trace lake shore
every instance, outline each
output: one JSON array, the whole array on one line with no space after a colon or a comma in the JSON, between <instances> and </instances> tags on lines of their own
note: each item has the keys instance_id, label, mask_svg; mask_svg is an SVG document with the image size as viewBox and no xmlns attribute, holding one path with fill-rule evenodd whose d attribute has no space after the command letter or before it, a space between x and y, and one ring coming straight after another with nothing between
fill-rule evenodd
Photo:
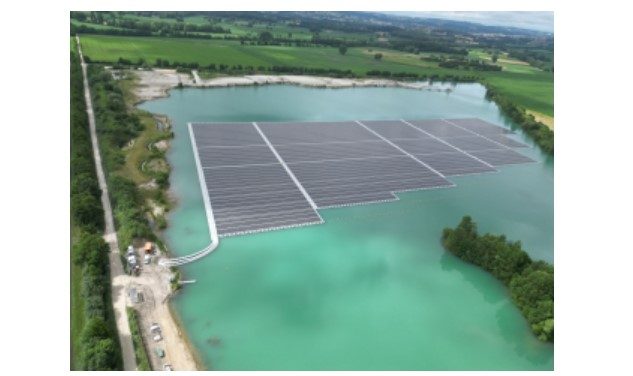
<instances>
[{"instance_id":1,"label":"lake shore","mask_svg":"<svg viewBox=\"0 0 633 376\"><path fill-rule=\"evenodd\" d=\"M421 90L446 91L450 88L435 86L428 82L412 81L400 81L388 79L368 79L336 78L321 76L295 75L253 75L216 77L207 79L201 78L195 70L190 73L181 73L171 69L153 69L151 70L139 70L133 71L138 78L138 84L135 89L136 96L140 102L168 96L170 89L180 86L185 87L216 88L222 88L238 86L277 85L293 85L316 88L340 88L363 87L398 87Z\"/></svg>"}]
</instances>

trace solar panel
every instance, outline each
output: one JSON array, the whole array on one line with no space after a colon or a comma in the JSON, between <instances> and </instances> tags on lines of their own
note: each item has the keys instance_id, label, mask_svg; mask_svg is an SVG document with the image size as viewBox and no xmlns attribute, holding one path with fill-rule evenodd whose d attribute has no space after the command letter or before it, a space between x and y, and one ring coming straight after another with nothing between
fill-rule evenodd
<instances>
[{"instance_id":1,"label":"solar panel","mask_svg":"<svg viewBox=\"0 0 633 376\"><path fill-rule=\"evenodd\" d=\"M237 166L255 164L264 164L279 163L266 145L260 146L232 147L209 147L199 149L199 158L204 169L224 166Z\"/></svg>"},{"instance_id":2,"label":"solar panel","mask_svg":"<svg viewBox=\"0 0 633 376\"><path fill-rule=\"evenodd\" d=\"M273 145L280 145L296 143L318 143L341 142L350 141L354 142L372 140L377 141L381 139L361 127L355 123L351 122L324 122L302 123L257 123L266 136Z\"/></svg>"},{"instance_id":3,"label":"solar panel","mask_svg":"<svg viewBox=\"0 0 633 376\"><path fill-rule=\"evenodd\" d=\"M316 209L398 200L394 192L447 187L455 185L445 177L497 171L495 166L533 161L509 148L526 146L506 136L507 129L475 119L401 121L395 120L297 123L190 123L192 140L201 181L208 199L219 235L226 236L320 223L322 219Z\"/></svg>"},{"instance_id":4,"label":"solar panel","mask_svg":"<svg viewBox=\"0 0 633 376\"><path fill-rule=\"evenodd\" d=\"M411 154L420 155L432 154L450 152L456 152L455 148L434 138L426 138L424 139L396 140L393 142Z\"/></svg>"},{"instance_id":5,"label":"solar panel","mask_svg":"<svg viewBox=\"0 0 633 376\"><path fill-rule=\"evenodd\" d=\"M444 140L457 148L467 152L480 150L497 149L502 149L505 147L489 139L478 135L469 135L471 136L460 137L442 138Z\"/></svg>"},{"instance_id":6,"label":"solar panel","mask_svg":"<svg viewBox=\"0 0 633 376\"><path fill-rule=\"evenodd\" d=\"M443 120L423 120L417 121L407 121L411 124L425 132L433 136L440 137L440 138L451 137L472 136L472 132L465 130L447 122Z\"/></svg>"},{"instance_id":7,"label":"solar panel","mask_svg":"<svg viewBox=\"0 0 633 376\"><path fill-rule=\"evenodd\" d=\"M257 132L253 127L251 123L223 123L197 124L193 123L192 128L196 141L200 148L211 146L218 146L222 147L231 146L266 145Z\"/></svg>"},{"instance_id":8,"label":"solar panel","mask_svg":"<svg viewBox=\"0 0 633 376\"><path fill-rule=\"evenodd\" d=\"M460 152L452 152L448 153L442 153L427 155L415 155L426 163L446 176L453 176L497 171L492 167L485 163Z\"/></svg>"},{"instance_id":9,"label":"solar panel","mask_svg":"<svg viewBox=\"0 0 633 376\"><path fill-rule=\"evenodd\" d=\"M322 219L306 199L259 133L251 123L216 123L208 125L191 124L191 133L195 140L197 163L206 187L215 222L219 236L224 236L263 231L270 229L322 223Z\"/></svg>"},{"instance_id":10,"label":"solar panel","mask_svg":"<svg viewBox=\"0 0 633 376\"><path fill-rule=\"evenodd\" d=\"M397 120L393 121L363 121L362 123L389 140L427 138L430 136L413 128Z\"/></svg>"},{"instance_id":11,"label":"solar panel","mask_svg":"<svg viewBox=\"0 0 633 376\"><path fill-rule=\"evenodd\" d=\"M527 147L527 145L508 137L505 135L487 135L486 137L491 140L495 141L505 146L516 148Z\"/></svg>"},{"instance_id":12,"label":"solar panel","mask_svg":"<svg viewBox=\"0 0 633 376\"><path fill-rule=\"evenodd\" d=\"M314 161L336 159L369 158L373 157L403 155L401 152L380 140L375 141L361 141L352 143L348 142L300 144L288 144L275 146L278 152L287 163L291 163L305 161Z\"/></svg>"},{"instance_id":13,"label":"solar panel","mask_svg":"<svg viewBox=\"0 0 633 376\"><path fill-rule=\"evenodd\" d=\"M476 118L469 118L465 119L445 119L450 123L472 131L478 134L483 135L500 134L511 133L512 131L506 128L492 124Z\"/></svg>"},{"instance_id":14,"label":"solar panel","mask_svg":"<svg viewBox=\"0 0 633 376\"><path fill-rule=\"evenodd\" d=\"M535 162L535 161L527 157L512 150L508 149L497 149L495 150L486 150L474 152L472 154L494 166L498 166L512 164L518 164Z\"/></svg>"}]
</instances>

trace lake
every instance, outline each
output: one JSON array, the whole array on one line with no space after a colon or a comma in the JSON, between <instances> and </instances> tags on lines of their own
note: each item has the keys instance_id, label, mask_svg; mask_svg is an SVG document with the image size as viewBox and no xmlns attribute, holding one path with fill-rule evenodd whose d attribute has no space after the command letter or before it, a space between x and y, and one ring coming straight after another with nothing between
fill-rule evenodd
<instances>
[{"instance_id":1,"label":"lake","mask_svg":"<svg viewBox=\"0 0 633 376\"><path fill-rule=\"evenodd\" d=\"M326 224L221 239L218 249L204 259L181 268L186 279L196 280L172 301L187 333L208 369L217 370L553 370L553 345L538 341L509 297L507 289L491 275L448 254L439 244L442 228L455 226L466 213L477 222L480 231L507 235L510 240L520 240L532 258L553 262L553 180L554 162L517 129L515 138L533 147L516 150L538 161L531 164L501 167L500 172L448 178L458 185L454 188L401 193L397 202L320 210ZM171 187L179 201L168 217L169 226L164 235L172 254L183 255L199 250L210 243L205 212L186 123L200 121L319 121L477 117L515 130L516 126L502 115L496 105L485 99L485 90L480 84L458 84L450 92L387 88L318 89L289 86L271 86L172 90L170 97L147 102L138 107L170 117L176 134L167 158L172 166Z\"/></svg>"}]
</instances>

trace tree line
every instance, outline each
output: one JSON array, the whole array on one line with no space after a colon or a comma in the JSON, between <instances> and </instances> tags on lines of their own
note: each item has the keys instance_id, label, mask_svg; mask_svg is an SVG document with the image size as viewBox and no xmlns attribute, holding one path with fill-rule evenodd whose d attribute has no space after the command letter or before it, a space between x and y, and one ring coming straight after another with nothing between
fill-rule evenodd
<instances>
[{"instance_id":1,"label":"tree line","mask_svg":"<svg viewBox=\"0 0 633 376\"><path fill-rule=\"evenodd\" d=\"M71 53L70 107L71 121L70 127L71 141L71 217L73 233L72 262L80 268L82 277L80 289L80 298L83 304L83 320L73 320L84 323L74 347L78 351L73 354L75 367L82 370L122 370L121 352L112 307L110 288L110 276L108 255L109 249L102 237L104 222L104 214L100 199L101 191L98 184L89 131L82 74L78 54Z\"/></svg>"},{"instance_id":2,"label":"tree line","mask_svg":"<svg viewBox=\"0 0 633 376\"><path fill-rule=\"evenodd\" d=\"M393 72L386 70L368 70L364 75L356 73L349 69L344 70L333 68L319 68L295 66L282 66L278 65L268 66L258 66L235 64L237 65L219 64L212 63L203 65L196 62L188 63L175 61L171 62L168 60L159 58L152 64L141 58L135 61L123 58L119 58L113 66L116 69L123 69L131 67L144 68L156 67L165 68L173 68L183 73L187 73L193 69L209 72L220 72L226 74L267 74L320 75L349 78L374 77L398 79L413 79L438 81L447 82L475 82L479 80L478 76L467 74L419 74L415 72Z\"/></svg>"},{"instance_id":3,"label":"tree line","mask_svg":"<svg viewBox=\"0 0 633 376\"><path fill-rule=\"evenodd\" d=\"M108 17L104 17L103 12L91 12L88 14L81 12L71 12L71 18L81 22L87 22L96 25L105 25L112 29L119 29L147 33L148 35L169 36L179 36L186 33L191 33L195 34L202 33L231 34L231 30L218 25L208 24L196 24L181 22L168 22L160 20L142 20L117 16L108 14Z\"/></svg>"},{"instance_id":4,"label":"tree line","mask_svg":"<svg viewBox=\"0 0 633 376\"><path fill-rule=\"evenodd\" d=\"M481 71L501 71L502 67L498 65L493 64L489 64L482 60L476 59L470 59L459 58L455 59L447 59L439 62L438 66L443 68L454 69L476 70Z\"/></svg>"},{"instance_id":5,"label":"tree line","mask_svg":"<svg viewBox=\"0 0 633 376\"><path fill-rule=\"evenodd\" d=\"M508 241L504 235L478 234L476 225L470 216L464 216L461 221L455 229L444 228L441 239L444 248L461 259L478 266L489 272L502 282L509 289L511 297L529 323L532 331L542 341L554 342L554 267L543 261L533 261L523 249L520 242Z\"/></svg>"},{"instance_id":6,"label":"tree line","mask_svg":"<svg viewBox=\"0 0 633 376\"><path fill-rule=\"evenodd\" d=\"M90 65L88 70L93 99L97 131L99 135L100 147L113 208L113 213L117 230L119 243L125 246L131 243L134 238L143 238L155 240L155 236L152 231L144 214L144 201L139 190L133 181L116 173L125 163L125 158L122 148L126 145L144 129L138 117L127 109L122 91L110 73L101 66L95 65Z\"/></svg>"},{"instance_id":7,"label":"tree line","mask_svg":"<svg viewBox=\"0 0 633 376\"><path fill-rule=\"evenodd\" d=\"M551 155L554 155L554 132L545 125L535 120L534 116L528 113L523 109L501 94L491 85L484 83L487 89L486 98L495 102L499 106L506 116L510 117L517 124L531 137L532 137L542 150Z\"/></svg>"}]
</instances>

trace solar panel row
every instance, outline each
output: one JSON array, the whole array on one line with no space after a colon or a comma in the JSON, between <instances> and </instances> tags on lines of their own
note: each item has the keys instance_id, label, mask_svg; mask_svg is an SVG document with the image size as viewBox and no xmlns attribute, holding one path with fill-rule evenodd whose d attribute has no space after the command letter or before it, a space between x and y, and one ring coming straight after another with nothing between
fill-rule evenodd
<instances>
[{"instance_id":1,"label":"solar panel row","mask_svg":"<svg viewBox=\"0 0 633 376\"><path fill-rule=\"evenodd\" d=\"M473 137L471 133L466 132L467 136L463 136L465 131L451 125L439 123L435 120L418 122L394 121L367 121L361 122L421 161L445 176L451 176L496 171L492 166L467 153L438 136L443 136L456 134L462 137ZM418 138L398 138L407 130L415 133ZM424 125L423 128L415 126L420 124ZM398 129L396 134L392 129Z\"/></svg>"},{"instance_id":2,"label":"solar panel row","mask_svg":"<svg viewBox=\"0 0 633 376\"><path fill-rule=\"evenodd\" d=\"M195 142L199 166L203 174L219 235L222 236L323 222L314 207L323 208L395 200L394 192L453 186L444 176L449 176L496 171L494 166L530 162L530 159L509 148L526 146L506 136L509 130L475 119L451 120L334 122L306 123L219 123L190 125Z\"/></svg>"},{"instance_id":3,"label":"solar panel row","mask_svg":"<svg viewBox=\"0 0 633 376\"><path fill-rule=\"evenodd\" d=\"M410 157L369 130L354 122L335 122L333 123L258 123L259 126L319 208L341 206L396 199L392 192L405 190L454 185L444 178Z\"/></svg>"},{"instance_id":4,"label":"solar panel row","mask_svg":"<svg viewBox=\"0 0 633 376\"><path fill-rule=\"evenodd\" d=\"M407 122L415 127L439 140L443 141L490 167L512 164L533 162L534 161L509 148L526 146L506 136L510 131L504 128L475 119L453 119L449 120L428 120ZM482 172L474 168L473 173Z\"/></svg>"},{"instance_id":5,"label":"solar panel row","mask_svg":"<svg viewBox=\"0 0 633 376\"><path fill-rule=\"evenodd\" d=\"M321 218L311 206L253 126L249 123L216 123L210 126L195 124L191 125L193 134L196 140L198 162L204 175L204 180L219 236L224 236L322 222Z\"/></svg>"},{"instance_id":6,"label":"solar panel row","mask_svg":"<svg viewBox=\"0 0 633 376\"><path fill-rule=\"evenodd\" d=\"M316 163L293 163L290 167L319 208L356 204L379 200L396 199L392 192L417 188L452 186L450 182L405 155L386 158L380 158L345 160L333 160Z\"/></svg>"}]
</instances>

